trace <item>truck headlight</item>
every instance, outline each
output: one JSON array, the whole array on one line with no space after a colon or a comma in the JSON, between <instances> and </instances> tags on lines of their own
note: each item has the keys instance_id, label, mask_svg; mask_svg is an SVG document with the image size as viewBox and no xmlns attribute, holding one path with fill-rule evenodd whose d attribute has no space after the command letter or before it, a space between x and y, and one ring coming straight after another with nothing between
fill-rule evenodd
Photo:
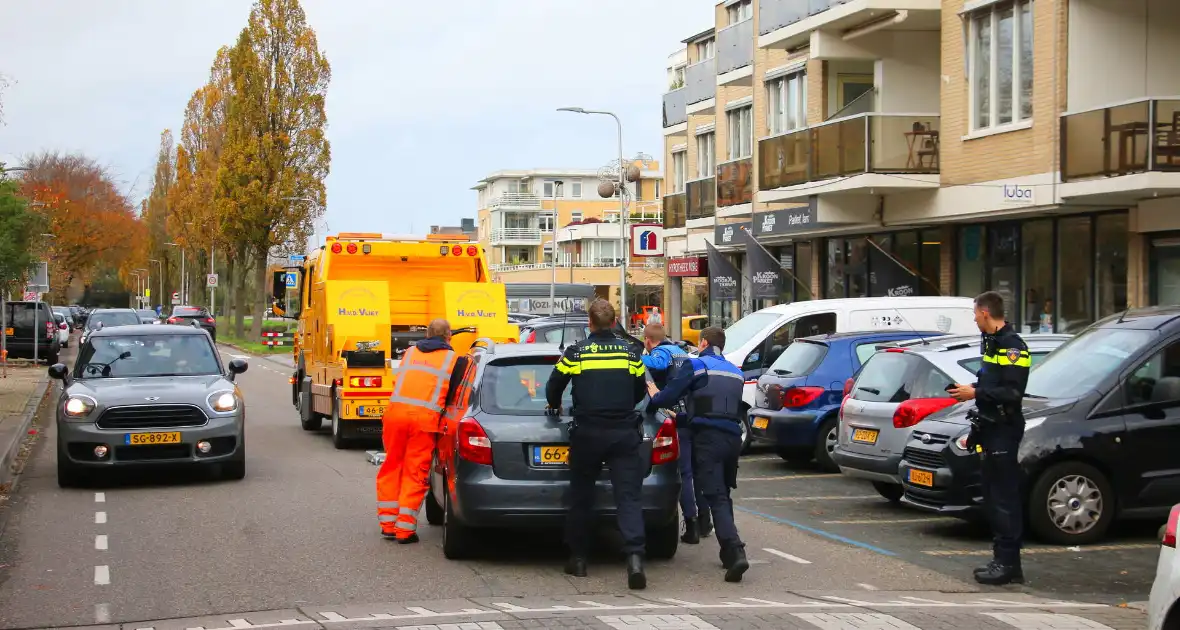
<instances>
[{"instance_id":1,"label":"truck headlight","mask_svg":"<svg viewBox=\"0 0 1180 630\"><path fill-rule=\"evenodd\" d=\"M214 411L223 412L234 411L237 407L237 399L232 391L223 391L211 394L208 399L208 404Z\"/></svg>"},{"instance_id":2,"label":"truck headlight","mask_svg":"<svg viewBox=\"0 0 1180 630\"><path fill-rule=\"evenodd\" d=\"M88 397L80 396L70 396L66 402L64 409L67 416L74 418L80 418L85 416L92 412L96 406L96 401Z\"/></svg>"}]
</instances>

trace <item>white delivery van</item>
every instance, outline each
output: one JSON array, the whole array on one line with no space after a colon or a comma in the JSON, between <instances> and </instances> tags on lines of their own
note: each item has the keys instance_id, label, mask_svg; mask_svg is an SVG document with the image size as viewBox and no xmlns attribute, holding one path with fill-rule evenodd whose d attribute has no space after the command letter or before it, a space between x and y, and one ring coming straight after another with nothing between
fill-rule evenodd
<instances>
[{"instance_id":1,"label":"white delivery van","mask_svg":"<svg viewBox=\"0 0 1180 630\"><path fill-rule=\"evenodd\" d=\"M795 338L841 332L905 330L940 332L951 334L975 334L979 332L974 322L974 300L966 297L881 297L814 300L772 306L744 316L726 329L725 357L743 370L745 377L743 400L748 409L753 407L756 381ZM748 440L749 429L746 425L742 436Z\"/></svg>"}]
</instances>

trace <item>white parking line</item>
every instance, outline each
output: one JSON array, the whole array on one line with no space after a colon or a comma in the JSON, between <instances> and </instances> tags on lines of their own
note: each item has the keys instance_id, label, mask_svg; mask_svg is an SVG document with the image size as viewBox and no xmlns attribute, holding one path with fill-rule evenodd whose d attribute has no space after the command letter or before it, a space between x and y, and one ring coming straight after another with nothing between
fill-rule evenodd
<instances>
[{"instance_id":1,"label":"white parking line","mask_svg":"<svg viewBox=\"0 0 1180 630\"><path fill-rule=\"evenodd\" d=\"M920 630L919 628L900 619L884 613L792 613L792 615L823 630Z\"/></svg>"},{"instance_id":2,"label":"white parking line","mask_svg":"<svg viewBox=\"0 0 1180 630\"><path fill-rule=\"evenodd\" d=\"M771 548L763 548L763 550L769 553L796 563L801 564L811 564L811 562L796 556Z\"/></svg>"},{"instance_id":3,"label":"white parking line","mask_svg":"<svg viewBox=\"0 0 1180 630\"><path fill-rule=\"evenodd\" d=\"M95 518L94 522L97 524L105 524L107 521L107 513L104 511L95 512Z\"/></svg>"},{"instance_id":4,"label":"white parking line","mask_svg":"<svg viewBox=\"0 0 1180 630\"><path fill-rule=\"evenodd\" d=\"M748 501L764 501L787 502L810 501L839 500L858 500L879 499L880 495L858 495L856 496L815 496L793 497L735 497L735 502Z\"/></svg>"},{"instance_id":5,"label":"white parking line","mask_svg":"<svg viewBox=\"0 0 1180 630\"><path fill-rule=\"evenodd\" d=\"M102 551L108 550L108 535L95 535L95 549Z\"/></svg>"},{"instance_id":6,"label":"white parking line","mask_svg":"<svg viewBox=\"0 0 1180 630\"><path fill-rule=\"evenodd\" d=\"M825 524L846 524L851 525L874 524L907 524L911 523L958 522L963 522L962 520L952 517L925 517L921 518L881 519L868 519L834 520L829 520L821 521Z\"/></svg>"},{"instance_id":7,"label":"white parking line","mask_svg":"<svg viewBox=\"0 0 1180 630\"><path fill-rule=\"evenodd\" d=\"M772 476L744 477L739 477L738 482L766 481L799 480L804 480L839 477L843 477L838 473L823 473L821 474L800 474Z\"/></svg>"},{"instance_id":8,"label":"white parking line","mask_svg":"<svg viewBox=\"0 0 1180 630\"><path fill-rule=\"evenodd\" d=\"M102 624L109 623L110 619L110 608L108 603L101 603L95 605L95 617L96 623Z\"/></svg>"},{"instance_id":9,"label":"white parking line","mask_svg":"<svg viewBox=\"0 0 1180 630\"><path fill-rule=\"evenodd\" d=\"M876 586L866 583L857 583L857 587L858 586L868 591L875 591L880 590Z\"/></svg>"},{"instance_id":10,"label":"white parking line","mask_svg":"<svg viewBox=\"0 0 1180 630\"><path fill-rule=\"evenodd\" d=\"M105 492L95 492L95 503L105 503Z\"/></svg>"},{"instance_id":11,"label":"white parking line","mask_svg":"<svg viewBox=\"0 0 1180 630\"><path fill-rule=\"evenodd\" d=\"M1108 626L1086 618L1066 614L1036 613L996 613L986 612L982 614L1020 629L1055 630L1113 630Z\"/></svg>"},{"instance_id":12,"label":"white parking line","mask_svg":"<svg viewBox=\"0 0 1180 630\"><path fill-rule=\"evenodd\" d=\"M109 567L106 565L99 565L94 567L94 583L97 585L108 585L110 582L110 576Z\"/></svg>"}]
</instances>

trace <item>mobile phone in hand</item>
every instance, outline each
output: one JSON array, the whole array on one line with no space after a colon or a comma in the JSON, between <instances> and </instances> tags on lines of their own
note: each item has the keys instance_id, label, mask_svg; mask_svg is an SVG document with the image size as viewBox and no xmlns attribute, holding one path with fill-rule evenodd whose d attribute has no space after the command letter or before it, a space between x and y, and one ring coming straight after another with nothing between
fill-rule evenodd
<instances>
[{"instance_id":1,"label":"mobile phone in hand","mask_svg":"<svg viewBox=\"0 0 1180 630\"><path fill-rule=\"evenodd\" d=\"M944 388L948 393L958 388L960 386L959 385L955 383L950 383L952 384L949 384Z\"/></svg>"}]
</instances>

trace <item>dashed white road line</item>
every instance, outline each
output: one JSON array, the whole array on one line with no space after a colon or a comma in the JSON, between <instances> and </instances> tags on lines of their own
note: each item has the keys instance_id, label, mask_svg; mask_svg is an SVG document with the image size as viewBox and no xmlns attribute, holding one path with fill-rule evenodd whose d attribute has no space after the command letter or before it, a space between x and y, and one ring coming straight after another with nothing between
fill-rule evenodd
<instances>
[{"instance_id":1,"label":"dashed white road line","mask_svg":"<svg viewBox=\"0 0 1180 630\"><path fill-rule=\"evenodd\" d=\"M105 503L105 492L95 492L95 503Z\"/></svg>"},{"instance_id":2,"label":"dashed white road line","mask_svg":"<svg viewBox=\"0 0 1180 630\"><path fill-rule=\"evenodd\" d=\"M799 564L811 564L811 562L797 556L771 548L763 548L763 551Z\"/></svg>"},{"instance_id":3,"label":"dashed white road line","mask_svg":"<svg viewBox=\"0 0 1180 630\"><path fill-rule=\"evenodd\" d=\"M875 591L880 590L876 586L866 583L857 583L857 585L865 590L870 591Z\"/></svg>"},{"instance_id":4,"label":"dashed white road line","mask_svg":"<svg viewBox=\"0 0 1180 630\"><path fill-rule=\"evenodd\" d=\"M110 582L110 573L108 565L97 565L94 569L94 583L97 585L108 585Z\"/></svg>"},{"instance_id":5,"label":"dashed white road line","mask_svg":"<svg viewBox=\"0 0 1180 630\"><path fill-rule=\"evenodd\" d=\"M107 523L107 513L104 511L96 511L94 519L95 524L103 524Z\"/></svg>"},{"instance_id":6,"label":"dashed white road line","mask_svg":"<svg viewBox=\"0 0 1180 630\"><path fill-rule=\"evenodd\" d=\"M95 549L97 550L104 551L108 550L108 535L95 535Z\"/></svg>"}]
</instances>

